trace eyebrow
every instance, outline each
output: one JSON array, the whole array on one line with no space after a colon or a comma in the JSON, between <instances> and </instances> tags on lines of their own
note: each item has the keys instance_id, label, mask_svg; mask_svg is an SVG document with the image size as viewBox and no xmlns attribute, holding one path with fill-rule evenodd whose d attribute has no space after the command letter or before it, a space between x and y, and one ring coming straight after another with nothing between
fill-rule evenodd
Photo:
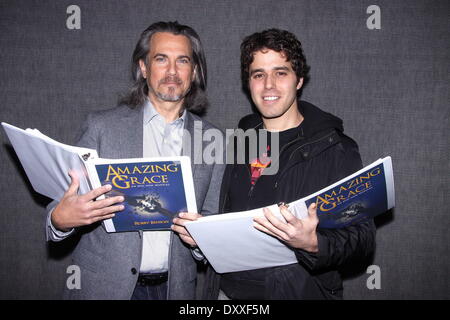
<instances>
[{"instance_id":1,"label":"eyebrow","mask_svg":"<svg viewBox=\"0 0 450 320\"><path fill-rule=\"evenodd\" d=\"M152 57L155 58L159 56L163 57L168 58L168 55L161 53L157 53ZM177 57L177 59L184 58L189 59L187 60L191 61L191 57L186 55L181 55Z\"/></svg>"},{"instance_id":2,"label":"eyebrow","mask_svg":"<svg viewBox=\"0 0 450 320\"><path fill-rule=\"evenodd\" d=\"M291 70L288 67L284 66L278 66L273 68L271 69L273 70L278 71L280 70L287 71ZM260 72L265 72L265 70L261 68L257 69L255 69L250 71L250 75L254 75L252 74Z\"/></svg>"}]
</instances>

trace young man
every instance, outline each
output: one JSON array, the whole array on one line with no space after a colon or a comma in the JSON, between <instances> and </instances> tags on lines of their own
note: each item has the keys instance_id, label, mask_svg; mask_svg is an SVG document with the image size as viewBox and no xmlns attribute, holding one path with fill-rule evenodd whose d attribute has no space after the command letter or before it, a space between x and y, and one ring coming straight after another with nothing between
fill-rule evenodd
<instances>
[{"instance_id":1,"label":"young man","mask_svg":"<svg viewBox=\"0 0 450 320\"><path fill-rule=\"evenodd\" d=\"M96 149L102 158L129 158L185 155L191 156L190 150L196 150L185 143L192 142L183 135L185 130L194 136L194 122L199 120L204 131L214 127L194 114L200 114L207 106L205 91L206 87L206 64L200 40L193 28L173 22L159 22L151 25L143 32L134 50L132 70L134 85L119 107L91 114L84 126L78 146ZM60 202L52 202L48 207L47 230L47 240L61 241L76 231L83 234L73 254L73 263L81 269L81 289L65 290L65 298L91 299L194 299L197 270L190 247L185 245L180 239L185 231L183 226L177 226L174 231L129 232L108 234L101 226L101 221L114 216L115 212L122 210L123 197L115 197L97 201L94 199L110 190L107 185L83 195L78 195L78 177L72 174L72 183ZM219 164L209 165L192 163L196 192L197 209L204 215L218 212L218 194L224 167ZM188 218L196 217L198 213L185 213Z\"/></svg>"},{"instance_id":2,"label":"young man","mask_svg":"<svg viewBox=\"0 0 450 320\"><path fill-rule=\"evenodd\" d=\"M227 165L221 189L220 207L223 212L243 211L282 202L288 203L312 193L360 169L362 165L356 142L343 134L342 120L306 102L298 100L299 92L307 78L308 68L300 43L292 33L275 29L271 29L245 37L241 47L241 63L242 81L259 113L242 118L238 126L243 129L266 130L270 133L279 133L279 158L270 161L278 161L279 169L275 175L264 175L266 162L250 158L248 164ZM210 299L224 298L237 299L340 299L343 293L342 280L337 270L353 261L365 258L373 252L375 244L375 228L372 220L342 229L336 230L318 228L318 220L314 204L308 209L309 217L301 221L292 215L283 204L280 209L287 222L282 222L265 209L265 218L255 219L255 227L279 239L295 250L298 262L291 265L218 275L209 267L203 298ZM271 152L269 143L267 153Z\"/></svg>"}]
</instances>

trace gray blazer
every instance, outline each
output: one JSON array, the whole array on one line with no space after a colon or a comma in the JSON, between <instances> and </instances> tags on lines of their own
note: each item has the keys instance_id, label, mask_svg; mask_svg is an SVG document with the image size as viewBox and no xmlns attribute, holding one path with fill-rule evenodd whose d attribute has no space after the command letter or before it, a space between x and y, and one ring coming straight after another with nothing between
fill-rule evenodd
<instances>
[{"instance_id":1,"label":"gray blazer","mask_svg":"<svg viewBox=\"0 0 450 320\"><path fill-rule=\"evenodd\" d=\"M64 297L71 299L130 299L136 284L141 261L142 245L142 232L129 232L108 234L98 222L92 226L82 227L76 230L82 234L80 241L72 254L73 264L79 266L81 271L81 289L65 289ZM143 107L131 109L125 105L108 110L96 112L89 115L82 129L81 136L77 145L97 150L101 158L135 158L142 157L143 151ZM168 299L195 299L195 292L197 271L196 264L189 246L180 240L179 236L172 232L170 240L169 261ZM192 160L192 167L197 207L202 215L214 214L218 212L218 200L221 182L224 168L224 164L195 164ZM202 137L202 131L215 127L191 113L187 112L185 127L192 136ZM195 150L189 145L188 140L184 138L182 154L198 158L205 147L206 143L202 142L203 148ZM47 240L55 240L52 236L49 224L51 212L58 202L54 201L47 208L48 213L46 230L47 234Z\"/></svg>"}]
</instances>

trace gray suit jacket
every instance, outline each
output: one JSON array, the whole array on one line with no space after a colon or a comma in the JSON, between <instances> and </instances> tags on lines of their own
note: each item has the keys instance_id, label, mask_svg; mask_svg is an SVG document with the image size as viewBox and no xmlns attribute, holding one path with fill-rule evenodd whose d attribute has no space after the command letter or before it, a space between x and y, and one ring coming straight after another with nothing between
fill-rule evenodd
<instances>
[{"instance_id":1,"label":"gray suit jacket","mask_svg":"<svg viewBox=\"0 0 450 320\"><path fill-rule=\"evenodd\" d=\"M79 228L76 231L82 233L81 239L72 255L73 264L78 265L81 271L81 289L65 289L64 297L72 299L130 299L137 281L141 261L142 243L142 232L130 232L107 234L100 222L91 226ZM84 147L96 149L102 158L135 158L142 157L143 151L143 107L131 109L125 105L108 110L90 114L82 129L78 145ZM196 264L189 246L180 240L179 236L172 232L169 253L168 299L194 299L197 273ZM220 164L196 164L192 161L192 168L197 206L200 213L205 215L218 213L218 200L224 165ZM188 112L186 117L185 126L192 138L196 136L200 138L203 130L214 128L211 124ZM182 154L198 159L207 143L203 142L202 149L191 147L188 139L184 138ZM54 201L48 206L47 227L47 240L54 240L49 225L51 211L58 203Z\"/></svg>"}]
</instances>

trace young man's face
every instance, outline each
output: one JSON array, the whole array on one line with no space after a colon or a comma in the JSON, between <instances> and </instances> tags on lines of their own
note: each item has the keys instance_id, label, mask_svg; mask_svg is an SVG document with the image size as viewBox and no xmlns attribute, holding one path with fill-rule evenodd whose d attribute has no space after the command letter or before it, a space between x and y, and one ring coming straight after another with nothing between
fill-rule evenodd
<instances>
[{"instance_id":1,"label":"young man's face","mask_svg":"<svg viewBox=\"0 0 450 320\"><path fill-rule=\"evenodd\" d=\"M292 67L291 62L288 62L282 52L277 52L269 49L265 49L254 53L254 59L249 68L249 87L252 99L262 116L267 119L273 119L282 117L287 114L293 108L297 108L296 94L298 89L300 89L303 83L303 77L298 82L295 72Z\"/></svg>"},{"instance_id":2,"label":"young man's face","mask_svg":"<svg viewBox=\"0 0 450 320\"><path fill-rule=\"evenodd\" d=\"M194 71L191 45L189 40L186 36L180 35L176 35L166 32L158 32L153 35L150 42L150 50L147 57L147 65L140 59L140 65L141 71L149 87L149 96L151 101L156 102L178 102L182 100L188 92L194 77Z\"/></svg>"}]
</instances>

